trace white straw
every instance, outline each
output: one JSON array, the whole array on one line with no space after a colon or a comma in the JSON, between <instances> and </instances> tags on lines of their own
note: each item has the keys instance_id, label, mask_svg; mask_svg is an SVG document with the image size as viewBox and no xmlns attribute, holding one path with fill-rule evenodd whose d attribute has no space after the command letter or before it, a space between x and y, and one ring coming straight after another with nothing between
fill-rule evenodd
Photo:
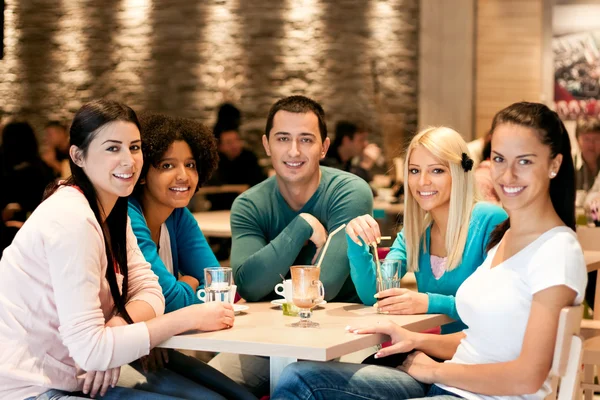
<instances>
[{"instance_id":1,"label":"white straw","mask_svg":"<svg viewBox=\"0 0 600 400\"><path fill-rule=\"evenodd\" d=\"M347 225L343 224L337 228L332 232L329 234L324 247L317 264L317 268L320 268L322 262L326 251L327 251L328 246L333 235L334 235L341 230Z\"/></svg>"}]
</instances>

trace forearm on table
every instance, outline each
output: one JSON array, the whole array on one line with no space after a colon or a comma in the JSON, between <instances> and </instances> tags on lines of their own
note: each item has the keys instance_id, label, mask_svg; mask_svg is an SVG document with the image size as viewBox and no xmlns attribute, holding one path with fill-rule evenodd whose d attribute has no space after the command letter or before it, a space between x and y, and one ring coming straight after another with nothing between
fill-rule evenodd
<instances>
[{"instance_id":1,"label":"forearm on table","mask_svg":"<svg viewBox=\"0 0 600 400\"><path fill-rule=\"evenodd\" d=\"M430 334L417 334L416 339L415 348L430 356L445 360L451 359L454 355L461 341L465 336L465 334L461 332L456 332L458 333L444 335Z\"/></svg>"},{"instance_id":2,"label":"forearm on table","mask_svg":"<svg viewBox=\"0 0 600 400\"><path fill-rule=\"evenodd\" d=\"M187 313L193 310L184 307L183 309L177 310L145 322L150 335L150 348L154 348L159 344L174 336L190 330L194 329L193 319Z\"/></svg>"},{"instance_id":3,"label":"forearm on table","mask_svg":"<svg viewBox=\"0 0 600 400\"><path fill-rule=\"evenodd\" d=\"M241 233L233 241L231 260L234 273L234 278L241 296L249 301L258 301L271 292L274 285L280 282L279 274L286 275L288 271L305 244L312 234L312 229L309 224L300 217L296 217L281 233L267 244L264 238L259 239L256 235L252 237L250 231L246 234ZM267 274L265 268L269 268Z\"/></svg>"}]
</instances>

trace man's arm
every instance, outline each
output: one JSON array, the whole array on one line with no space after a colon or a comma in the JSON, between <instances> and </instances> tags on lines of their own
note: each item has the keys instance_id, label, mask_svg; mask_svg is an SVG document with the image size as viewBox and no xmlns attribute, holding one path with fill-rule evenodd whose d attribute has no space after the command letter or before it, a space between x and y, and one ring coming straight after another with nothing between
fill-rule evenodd
<instances>
[{"instance_id":1,"label":"man's arm","mask_svg":"<svg viewBox=\"0 0 600 400\"><path fill-rule=\"evenodd\" d=\"M232 241L231 264L237 289L241 297L249 301L259 301L272 292L275 285L281 281L280 274L285 276L301 250L312 234L312 227L301 217L297 215L279 235L269 242L260 226L260 214L252 202L244 197L238 197L233 204L231 214Z\"/></svg>"},{"instance_id":2,"label":"man's arm","mask_svg":"<svg viewBox=\"0 0 600 400\"><path fill-rule=\"evenodd\" d=\"M326 224L327 231L331 232L341 225L347 223L354 218L366 214L372 214L373 208L373 198L371 189L366 182L358 179L354 179L340 187L330 203L328 213L330 217ZM321 273L320 278L325 288L325 299L328 301L336 297L350 274L350 267L347 252L347 243L344 232L340 232L332 237L326 254L321 265Z\"/></svg>"}]
</instances>

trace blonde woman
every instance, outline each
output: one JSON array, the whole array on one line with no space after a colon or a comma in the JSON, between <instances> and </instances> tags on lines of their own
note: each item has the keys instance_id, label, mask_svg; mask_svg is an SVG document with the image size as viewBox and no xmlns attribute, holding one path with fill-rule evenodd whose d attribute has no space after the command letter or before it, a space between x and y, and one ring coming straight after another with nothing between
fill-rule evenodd
<instances>
[{"instance_id":1,"label":"blonde woman","mask_svg":"<svg viewBox=\"0 0 600 400\"><path fill-rule=\"evenodd\" d=\"M408 147L405 165L405 198L404 229L399 233L386 259L404 260L400 273L402 277L408 271L414 272L417 280L418 292L405 289L389 289L376 294L376 283L375 270L368 244L379 243L381 236L377 222L369 215L363 215L352 220L346 227L351 274L359 296L364 304L371 305L377 301L379 310L392 314L444 313L457 321L442 327L442 333L454 333L466 328L457 314L454 299L457 289L485 259L485 249L492 230L508 216L500 207L486 203L476 203L472 165L465 140L455 131L446 127L426 128L416 135Z\"/></svg>"}]
</instances>

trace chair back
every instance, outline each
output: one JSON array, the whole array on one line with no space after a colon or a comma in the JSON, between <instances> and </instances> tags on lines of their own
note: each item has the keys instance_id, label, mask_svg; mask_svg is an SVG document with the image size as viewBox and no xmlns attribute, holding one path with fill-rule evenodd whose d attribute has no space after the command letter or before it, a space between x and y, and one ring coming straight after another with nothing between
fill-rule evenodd
<instances>
[{"instance_id":1,"label":"chair back","mask_svg":"<svg viewBox=\"0 0 600 400\"><path fill-rule=\"evenodd\" d=\"M553 361L550 374L553 378L553 393L546 397L546 400L570 400L576 398L576 394L579 389L579 374L581 366L582 348L582 339L578 336L583 313L583 306L564 307L560 314ZM560 390L557 397L558 380L560 380Z\"/></svg>"},{"instance_id":2,"label":"chair back","mask_svg":"<svg viewBox=\"0 0 600 400\"><path fill-rule=\"evenodd\" d=\"M593 250L597 251L600 250L600 227L578 226L576 231L579 243L584 251L589 250Z\"/></svg>"}]
</instances>

